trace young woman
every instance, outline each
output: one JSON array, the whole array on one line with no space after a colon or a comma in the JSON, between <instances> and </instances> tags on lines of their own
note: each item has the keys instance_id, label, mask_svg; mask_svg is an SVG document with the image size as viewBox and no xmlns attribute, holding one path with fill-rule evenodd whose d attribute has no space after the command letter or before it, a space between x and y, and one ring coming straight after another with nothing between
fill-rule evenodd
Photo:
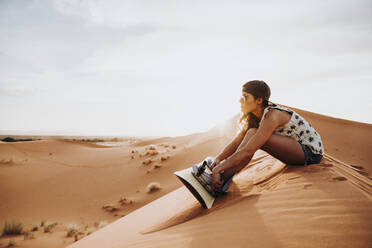
<instances>
[{"instance_id":1,"label":"young woman","mask_svg":"<svg viewBox=\"0 0 372 248\"><path fill-rule=\"evenodd\" d=\"M257 150L262 149L274 157L286 164L293 165L308 165L320 162L323 156L324 150L321 138L319 134L306 120L293 110L269 102L269 98L271 94L269 86L263 81L253 80L243 85L242 90L242 95L240 100L241 106L242 116L240 120L240 131L230 144L228 144L218 156L210 167L212 170L212 184L215 190L219 191L224 183L248 164Z\"/></svg>"}]
</instances>

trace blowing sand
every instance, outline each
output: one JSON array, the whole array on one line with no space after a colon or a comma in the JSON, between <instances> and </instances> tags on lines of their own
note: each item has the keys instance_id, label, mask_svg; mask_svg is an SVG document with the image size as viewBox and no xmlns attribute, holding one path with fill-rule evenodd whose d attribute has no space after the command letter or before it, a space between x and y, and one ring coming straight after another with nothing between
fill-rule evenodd
<instances>
[{"instance_id":1,"label":"blowing sand","mask_svg":"<svg viewBox=\"0 0 372 248\"><path fill-rule=\"evenodd\" d=\"M285 165L262 151L258 151L248 167L235 177L228 195L217 199L211 210L202 209L199 204L172 173L199 162L208 156L214 156L227 144L234 134L236 117L228 121L224 127L215 128L207 132L178 137L169 137L153 139L143 139L126 144L117 145L58 140L46 140L10 143L0 142L0 224L2 228L6 221L20 220L28 235L7 235L0 238L0 247L6 247L10 240L21 247L171 247L372 247L372 191L370 174L372 166L372 125L338 119L295 109L302 115L322 134L326 154L320 164L303 167ZM53 225L47 233L44 228Z\"/></svg>"}]
</instances>

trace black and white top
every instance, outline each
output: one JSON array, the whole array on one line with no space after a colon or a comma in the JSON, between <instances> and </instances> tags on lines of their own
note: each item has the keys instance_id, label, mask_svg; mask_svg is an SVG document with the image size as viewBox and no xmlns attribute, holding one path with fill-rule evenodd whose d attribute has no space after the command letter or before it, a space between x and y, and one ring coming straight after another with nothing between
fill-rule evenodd
<instances>
[{"instance_id":1,"label":"black and white top","mask_svg":"<svg viewBox=\"0 0 372 248\"><path fill-rule=\"evenodd\" d=\"M324 153L323 143L322 142L321 137L317 132L304 118L294 111L288 108L276 105L277 106L269 106L265 108L260 124L264 118L267 112L273 109L275 109L288 112L292 116L288 123L275 129L273 133L293 138L301 144L308 146L314 154L318 154L323 155Z\"/></svg>"}]
</instances>

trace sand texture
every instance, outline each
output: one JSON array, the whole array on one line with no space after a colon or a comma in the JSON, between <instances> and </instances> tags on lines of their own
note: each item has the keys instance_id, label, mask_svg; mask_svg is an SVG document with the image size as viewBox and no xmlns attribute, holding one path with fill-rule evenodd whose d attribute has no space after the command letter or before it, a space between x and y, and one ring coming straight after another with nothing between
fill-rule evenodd
<instances>
[{"instance_id":1,"label":"sand texture","mask_svg":"<svg viewBox=\"0 0 372 248\"><path fill-rule=\"evenodd\" d=\"M37 225L39 230L32 232L33 238L25 239L24 235L8 235L0 238L0 247L6 247L11 239L19 247L67 247L72 248L111 247L270 247L372 247L372 185L370 175L372 167L372 125L338 119L297 109L322 135L326 154L321 163L305 167L286 165L262 151L257 151L249 166L235 176L228 194L217 199L211 209L203 209L191 194L172 173L198 163L207 156L215 156L230 140L236 131L236 115L224 125L205 132L179 137L172 137L131 139L131 142L95 143L59 140L45 140L10 143L0 142L0 227L7 221L20 220L28 230ZM66 237L71 224L77 226L78 232ZM51 232L44 232L45 226L51 223L56 223ZM44 227L39 226L45 220Z\"/></svg>"}]
</instances>

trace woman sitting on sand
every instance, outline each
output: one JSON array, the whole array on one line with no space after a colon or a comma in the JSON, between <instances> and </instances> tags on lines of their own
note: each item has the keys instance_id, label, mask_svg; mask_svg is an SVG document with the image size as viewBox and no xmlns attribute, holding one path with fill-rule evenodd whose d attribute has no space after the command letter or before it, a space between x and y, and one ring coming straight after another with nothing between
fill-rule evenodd
<instances>
[{"instance_id":1,"label":"woman sitting on sand","mask_svg":"<svg viewBox=\"0 0 372 248\"><path fill-rule=\"evenodd\" d=\"M243 85L242 90L242 95L240 99L242 115L240 122L240 130L237 136L223 150L216 158L210 167L212 170L212 183L215 190L219 191L224 183L248 164L257 150L262 149L274 157L286 164L293 165L306 165L318 163L322 160L324 150L321 138L314 128L302 117L293 110L279 106L268 101L271 93L269 86L263 81L256 80L250 81Z\"/></svg>"}]
</instances>

